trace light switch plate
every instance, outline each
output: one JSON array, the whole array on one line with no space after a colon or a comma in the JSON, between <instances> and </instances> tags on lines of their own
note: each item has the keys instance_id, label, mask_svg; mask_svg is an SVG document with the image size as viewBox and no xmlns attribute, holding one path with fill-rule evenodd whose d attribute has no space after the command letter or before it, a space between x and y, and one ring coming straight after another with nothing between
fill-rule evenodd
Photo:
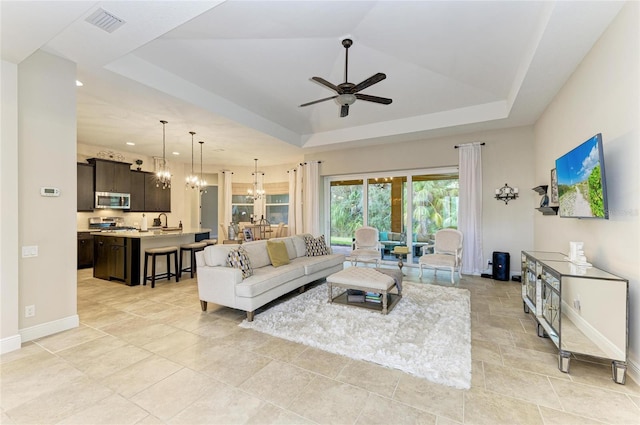
<instances>
[{"instance_id":1,"label":"light switch plate","mask_svg":"<svg viewBox=\"0 0 640 425\"><path fill-rule=\"evenodd\" d=\"M23 246L22 249L22 256L23 258L32 257L37 257L38 255L38 246Z\"/></svg>"}]
</instances>

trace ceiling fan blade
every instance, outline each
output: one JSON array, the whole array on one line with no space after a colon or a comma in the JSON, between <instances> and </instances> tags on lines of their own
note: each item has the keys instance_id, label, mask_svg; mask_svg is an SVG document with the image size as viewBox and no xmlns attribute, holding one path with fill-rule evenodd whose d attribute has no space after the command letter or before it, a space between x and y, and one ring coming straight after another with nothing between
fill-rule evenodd
<instances>
[{"instance_id":1,"label":"ceiling fan blade","mask_svg":"<svg viewBox=\"0 0 640 425\"><path fill-rule=\"evenodd\" d=\"M349 105L342 105L341 107L341 111L340 116L342 117L346 117L348 115L349 111Z\"/></svg>"},{"instance_id":2,"label":"ceiling fan blade","mask_svg":"<svg viewBox=\"0 0 640 425\"><path fill-rule=\"evenodd\" d=\"M371 96L369 95L356 93L355 95L357 99L372 102L383 104L390 104L392 103L392 99L375 96Z\"/></svg>"},{"instance_id":3,"label":"ceiling fan blade","mask_svg":"<svg viewBox=\"0 0 640 425\"><path fill-rule=\"evenodd\" d=\"M336 95L334 96L325 98L313 101L299 105L301 107L307 106L321 102L328 100L334 99L338 97L338 95Z\"/></svg>"},{"instance_id":4,"label":"ceiling fan blade","mask_svg":"<svg viewBox=\"0 0 640 425\"><path fill-rule=\"evenodd\" d=\"M383 73L378 73L374 75L365 80L358 84L353 88L352 93L356 93L364 89L385 79L386 75Z\"/></svg>"},{"instance_id":5,"label":"ceiling fan blade","mask_svg":"<svg viewBox=\"0 0 640 425\"><path fill-rule=\"evenodd\" d=\"M340 89L335 85L320 77L312 77L311 79L331 89L340 94Z\"/></svg>"}]
</instances>

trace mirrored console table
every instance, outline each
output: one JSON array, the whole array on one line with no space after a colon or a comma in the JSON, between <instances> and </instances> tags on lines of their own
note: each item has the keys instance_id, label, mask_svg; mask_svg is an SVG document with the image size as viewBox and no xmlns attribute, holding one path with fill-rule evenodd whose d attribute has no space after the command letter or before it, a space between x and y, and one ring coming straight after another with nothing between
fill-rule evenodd
<instances>
[{"instance_id":1,"label":"mirrored console table","mask_svg":"<svg viewBox=\"0 0 640 425\"><path fill-rule=\"evenodd\" d=\"M556 252L522 251L522 293L524 312L533 314L537 322L537 332L539 337L549 337L558 349L558 367L562 372L569 373L571 353L612 360L612 379L619 384L625 384L628 352L628 315L629 309L628 280L619 277L594 267L579 266L567 261L565 254Z\"/></svg>"}]
</instances>

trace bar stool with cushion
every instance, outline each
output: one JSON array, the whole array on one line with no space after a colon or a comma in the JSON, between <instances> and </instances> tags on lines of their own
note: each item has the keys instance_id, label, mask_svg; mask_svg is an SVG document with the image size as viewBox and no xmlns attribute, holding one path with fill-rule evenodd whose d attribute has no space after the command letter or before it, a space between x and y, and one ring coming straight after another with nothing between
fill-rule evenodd
<instances>
[{"instance_id":1,"label":"bar stool with cushion","mask_svg":"<svg viewBox=\"0 0 640 425\"><path fill-rule=\"evenodd\" d=\"M147 280L151 280L151 287L154 288L156 279L166 279L170 280L172 276L175 276L177 282L179 282L178 263L178 247L174 246L166 246L168 247L149 248L145 250L144 273L144 280L143 285L146 285ZM165 273L156 274L156 260L158 255L166 255L167 261L167 272ZM148 260L150 256L152 259L152 267L151 276L147 276L148 266ZM174 254L174 269L176 273L171 273L171 268L170 255Z\"/></svg>"},{"instance_id":2,"label":"bar stool with cushion","mask_svg":"<svg viewBox=\"0 0 640 425\"><path fill-rule=\"evenodd\" d=\"M203 250L208 244L204 241L191 243L180 245L180 258L179 273L181 276L182 272L190 272L192 279L194 276L195 270L196 268L195 253ZM186 268L183 267L183 253L187 250L190 254L190 266Z\"/></svg>"},{"instance_id":3,"label":"bar stool with cushion","mask_svg":"<svg viewBox=\"0 0 640 425\"><path fill-rule=\"evenodd\" d=\"M202 240L198 242L205 242L207 246L214 245L218 243L218 240L216 239L202 239Z\"/></svg>"}]
</instances>

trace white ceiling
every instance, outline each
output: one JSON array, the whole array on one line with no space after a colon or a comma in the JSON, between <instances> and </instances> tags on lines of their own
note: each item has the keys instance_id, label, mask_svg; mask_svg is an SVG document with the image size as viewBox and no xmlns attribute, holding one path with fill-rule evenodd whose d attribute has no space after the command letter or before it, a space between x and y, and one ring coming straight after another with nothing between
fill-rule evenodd
<instances>
[{"instance_id":1,"label":"white ceiling","mask_svg":"<svg viewBox=\"0 0 640 425\"><path fill-rule=\"evenodd\" d=\"M161 155L162 119L167 120L167 150L180 152L185 163L191 161L191 130L196 132L195 141L204 140L205 162L233 166L250 166L254 156L267 166L294 162L306 151L419 139L478 130L533 124L621 8L622 2L430 1L201 1L1 1L2 26L2 59L18 63L40 48L76 62L83 87L78 89L78 142L151 156ZM339 118L339 106L332 100L301 108L297 105L335 94L309 78L317 75L337 85L344 81L344 50L340 41L348 36L355 42L349 51L349 81L356 84L380 71L388 77L361 93L394 99L389 106L359 100L351 106L349 117ZM127 22L111 34L84 21L99 7ZM128 140L137 143L133 148L125 145Z\"/></svg>"}]
</instances>

